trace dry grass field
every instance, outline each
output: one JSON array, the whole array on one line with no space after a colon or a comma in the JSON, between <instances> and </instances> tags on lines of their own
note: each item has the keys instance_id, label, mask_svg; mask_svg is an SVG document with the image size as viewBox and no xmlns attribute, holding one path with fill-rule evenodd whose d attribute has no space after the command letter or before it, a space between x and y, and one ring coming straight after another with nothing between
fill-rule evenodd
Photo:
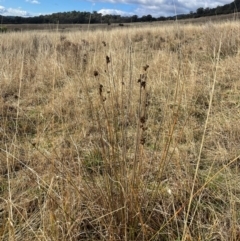
<instances>
[{"instance_id":1,"label":"dry grass field","mask_svg":"<svg viewBox=\"0 0 240 241\"><path fill-rule=\"evenodd\" d=\"M0 35L0 76L0 240L64 240L149 241L193 241L197 240L234 241L240 240L240 91L240 23L236 21L198 24L180 24L176 21L169 24L93 31L51 32L11 32Z\"/></svg>"}]
</instances>

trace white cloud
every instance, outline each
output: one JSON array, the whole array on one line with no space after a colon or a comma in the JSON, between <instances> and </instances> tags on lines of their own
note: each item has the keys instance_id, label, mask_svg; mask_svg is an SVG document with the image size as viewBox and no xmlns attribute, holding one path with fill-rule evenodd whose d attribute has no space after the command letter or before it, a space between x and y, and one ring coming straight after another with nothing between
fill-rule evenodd
<instances>
[{"instance_id":1,"label":"white cloud","mask_svg":"<svg viewBox=\"0 0 240 241\"><path fill-rule=\"evenodd\" d=\"M31 15L26 11L22 10L19 8L6 8L2 6L0 6L0 15L7 16L18 16L27 17Z\"/></svg>"},{"instance_id":2,"label":"white cloud","mask_svg":"<svg viewBox=\"0 0 240 241\"><path fill-rule=\"evenodd\" d=\"M107 14L112 15L116 15L127 16L134 15L134 13L127 12L115 9L102 9L98 11L98 13L102 13L102 15L109 15Z\"/></svg>"},{"instance_id":3,"label":"white cloud","mask_svg":"<svg viewBox=\"0 0 240 241\"><path fill-rule=\"evenodd\" d=\"M151 14L151 15L156 17L163 16L172 16L176 14L181 14L188 13L191 11L195 11L199 8L202 7L206 8L207 7L212 8L233 2L230 0L191 0L192 1L186 0L104 0L96 1L96 0L93 2L106 2L114 4L121 4L119 3L126 4L136 6L137 6L133 13L139 15L139 16ZM108 14L111 14L110 10L114 12L121 12L120 10L114 9L102 9L104 10L108 10Z\"/></svg>"},{"instance_id":4,"label":"white cloud","mask_svg":"<svg viewBox=\"0 0 240 241\"><path fill-rule=\"evenodd\" d=\"M33 4L40 4L40 2L36 0L25 0L25 1L30 3Z\"/></svg>"}]
</instances>

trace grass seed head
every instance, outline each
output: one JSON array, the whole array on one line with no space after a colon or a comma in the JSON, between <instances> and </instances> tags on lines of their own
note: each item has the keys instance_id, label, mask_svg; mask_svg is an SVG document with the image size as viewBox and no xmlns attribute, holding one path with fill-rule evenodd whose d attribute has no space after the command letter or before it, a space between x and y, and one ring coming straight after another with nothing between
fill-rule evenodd
<instances>
[{"instance_id":1,"label":"grass seed head","mask_svg":"<svg viewBox=\"0 0 240 241\"><path fill-rule=\"evenodd\" d=\"M103 89L103 85L101 83L99 86L99 94L102 95Z\"/></svg>"},{"instance_id":2,"label":"grass seed head","mask_svg":"<svg viewBox=\"0 0 240 241\"><path fill-rule=\"evenodd\" d=\"M145 116L141 116L143 117L140 117L140 121L143 125L146 121L146 120Z\"/></svg>"},{"instance_id":3,"label":"grass seed head","mask_svg":"<svg viewBox=\"0 0 240 241\"><path fill-rule=\"evenodd\" d=\"M147 65L143 66L144 71L148 71L147 70L149 67L148 63Z\"/></svg>"},{"instance_id":4,"label":"grass seed head","mask_svg":"<svg viewBox=\"0 0 240 241\"><path fill-rule=\"evenodd\" d=\"M142 81L141 83L141 87L145 89L146 87L146 81Z\"/></svg>"},{"instance_id":5,"label":"grass seed head","mask_svg":"<svg viewBox=\"0 0 240 241\"><path fill-rule=\"evenodd\" d=\"M106 63L109 64L110 62L110 57L108 56L106 56Z\"/></svg>"},{"instance_id":6,"label":"grass seed head","mask_svg":"<svg viewBox=\"0 0 240 241\"><path fill-rule=\"evenodd\" d=\"M100 73L96 70L94 70L94 75L96 78L99 74Z\"/></svg>"},{"instance_id":7,"label":"grass seed head","mask_svg":"<svg viewBox=\"0 0 240 241\"><path fill-rule=\"evenodd\" d=\"M143 136L140 140L141 145L144 145L146 141L146 138L144 137Z\"/></svg>"}]
</instances>

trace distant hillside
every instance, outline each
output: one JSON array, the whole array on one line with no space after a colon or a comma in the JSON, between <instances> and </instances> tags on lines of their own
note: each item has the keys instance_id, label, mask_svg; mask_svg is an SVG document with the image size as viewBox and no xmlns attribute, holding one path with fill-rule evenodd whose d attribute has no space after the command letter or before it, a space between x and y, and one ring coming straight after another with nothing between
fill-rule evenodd
<instances>
[{"instance_id":1,"label":"distant hillside","mask_svg":"<svg viewBox=\"0 0 240 241\"><path fill-rule=\"evenodd\" d=\"M240 12L240 0L236 0L231 3L223 5L224 6L219 6L215 8L198 8L195 13L193 11L188 14L181 14L176 16L162 17L164 16L156 17L152 17L151 14L140 17L136 15L131 16L111 15L103 15L94 11L92 13L88 12L84 12L76 11L66 12L54 13L50 15L43 15L32 17L24 17L0 16L2 20L1 23L4 24L44 24L48 23L71 24L86 24L90 22L91 24L98 23L104 23L108 24L115 23L145 22L158 21L162 21L180 19L187 19L198 18L208 16L228 14L236 12Z\"/></svg>"},{"instance_id":2,"label":"distant hillside","mask_svg":"<svg viewBox=\"0 0 240 241\"><path fill-rule=\"evenodd\" d=\"M207 16L220 15L233 13L240 12L240 0L236 0L231 3L220 6L215 7L217 8L202 8L202 7L197 9L196 12L191 12L188 14L177 15L176 17L179 19L196 18Z\"/></svg>"}]
</instances>

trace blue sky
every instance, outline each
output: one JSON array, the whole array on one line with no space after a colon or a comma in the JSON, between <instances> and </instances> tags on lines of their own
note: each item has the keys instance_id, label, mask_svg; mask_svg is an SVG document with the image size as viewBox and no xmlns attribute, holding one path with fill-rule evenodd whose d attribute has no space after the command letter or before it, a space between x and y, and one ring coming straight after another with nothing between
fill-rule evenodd
<instances>
[{"instance_id":1,"label":"blue sky","mask_svg":"<svg viewBox=\"0 0 240 241\"><path fill-rule=\"evenodd\" d=\"M42 14L49 14L59 12L74 11L72 10L81 11L85 11L90 12L95 11L100 12L104 14L108 14L133 15L135 14L139 16L150 14L155 17L164 16L171 16L176 14L188 13L195 10L200 7L209 7L211 8L229 3L230 3L234 0L164 0L95 0L35 0L0 0L0 15L9 16L34 16Z\"/></svg>"}]
</instances>

